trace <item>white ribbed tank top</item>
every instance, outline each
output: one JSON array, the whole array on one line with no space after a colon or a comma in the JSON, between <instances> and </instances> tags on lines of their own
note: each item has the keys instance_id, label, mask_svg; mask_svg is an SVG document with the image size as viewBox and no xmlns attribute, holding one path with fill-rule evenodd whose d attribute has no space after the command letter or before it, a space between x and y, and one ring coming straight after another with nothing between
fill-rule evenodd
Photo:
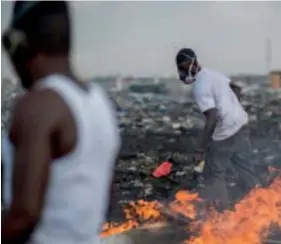
<instances>
[{"instance_id":1,"label":"white ribbed tank top","mask_svg":"<svg viewBox=\"0 0 281 244\"><path fill-rule=\"evenodd\" d=\"M99 243L99 233L103 223L108 203L108 196L114 165L115 159L119 151L120 141L118 125L113 107L105 92L96 84L91 83L89 92L85 92L72 82L68 80L69 78L59 75L52 75L47 77L39 83L37 89L52 89L62 98L69 108L76 122L78 136L76 147L71 153L52 162L51 167L51 171L48 188L45 199L45 203L41 218L39 223L31 238L30 243L35 244L92 244ZM4 184L6 185L5 189L9 189L11 182L11 173L6 172L13 167L6 167L5 173L7 176ZM12 164L12 155L9 155L7 164ZM9 205L9 193L6 193L7 197L6 201Z\"/></svg>"}]
</instances>

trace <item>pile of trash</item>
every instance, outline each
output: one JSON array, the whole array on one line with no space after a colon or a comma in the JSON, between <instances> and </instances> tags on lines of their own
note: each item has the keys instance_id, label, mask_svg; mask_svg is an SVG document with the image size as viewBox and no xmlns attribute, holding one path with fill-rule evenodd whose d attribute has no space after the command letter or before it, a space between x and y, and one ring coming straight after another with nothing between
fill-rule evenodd
<instances>
[{"instance_id":1,"label":"pile of trash","mask_svg":"<svg viewBox=\"0 0 281 244\"><path fill-rule=\"evenodd\" d=\"M127 92L111 92L111 97L115 101L123 143L116 165L114 181L115 194L113 201L114 211L119 211L115 204L120 205L132 200L138 199L151 200L155 199L160 200L167 199L175 193L178 189L191 188L194 183L192 174L194 146L204 123L204 119L188 91L184 97L172 96L168 94L163 95L155 94L139 94ZM249 86L244 89L245 93L241 102L249 114L252 146L255 160L262 170L268 166L281 167L281 93L268 88ZM14 97L22 91L13 85L2 91L2 113L1 128L6 127L9 120L9 115ZM157 178L153 173L158 166L165 161L172 162L169 172L166 176ZM235 174L230 174L229 181L230 186L235 180Z\"/></svg>"},{"instance_id":2,"label":"pile of trash","mask_svg":"<svg viewBox=\"0 0 281 244\"><path fill-rule=\"evenodd\" d=\"M177 98L148 94L147 96L135 94L111 94L119 107L118 114L123 142L116 168L114 181L115 191L115 202L122 204L135 199L154 200L152 199L162 200L169 199L177 190L186 188L191 189L195 184L192 170L194 166L193 157L194 147L204 122L203 117L189 94L182 98ZM262 177L267 177L268 166L281 167L281 97L281 93L272 90L246 87L242 103L249 114L251 138L253 151L253 157ZM157 178L152 174L158 166L165 161L172 162L172 167L169 174L164 177ZM229 177L229 187L235 187L236 173L230 170ZM118 208L114 207L114 211L118 211Z\"/></svg>"},{"instance_id":3,"label":"pile of trash","mask_svg":"<svg viewBox=\"0 0 281 244\"><path fill-rule=\"evenodd\" d=\"M165 151L172 146L171 151L185 152L189 152L193 144L193 138L197 136L199 131L203 126L205 120L189 94L184 98L175 99L168 96L154 96L151 94L146 96L135 94L128 94L116 95L116 93L114 98L119 108L118 112L121 132L123 136L123 146L121 154L129 154L142 152L147 154L148 151L156 151L160 152ZM281 125L281 112L280 108L281 102L280 93L274 93L270 90L267 91L267 98L266 102L262 102L261 95L259 91L248 90L244 97L242 103L249 114L252 137L256 139L261 138L270 141L280 139Z\"/></svg>"}]
</instances>

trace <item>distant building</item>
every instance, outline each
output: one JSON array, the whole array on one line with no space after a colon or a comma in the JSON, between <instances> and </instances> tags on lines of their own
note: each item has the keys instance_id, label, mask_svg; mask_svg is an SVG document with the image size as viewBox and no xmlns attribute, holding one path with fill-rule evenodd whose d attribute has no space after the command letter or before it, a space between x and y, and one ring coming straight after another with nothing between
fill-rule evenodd
<instances>
[{"instance_id":1,"label":"distant building","mask_svg":"<svg viewBox=\"0 0 281 244\"><path fill-rule=\"evenodd\" d=\"M92 80L102 86L104 89L109 90L116 86L116 81L118 78L119 77L111 76L97 76L93 78L92 79Z\"/></svg>"},{"instance_id":2,"label":"distant building","mask_svg":"<svg viewBox=\"0 0 281 244\"><path fill-rule=\"evenodd\" d=\"M266 84L268 80L268 76L266 75L234 75L230 76L230 78L231 80L236 81L238 80L244 83L249 84Z\"/></svg>"},{"instance_id":3,"label":"distant building","mask_svg":"<svg viewBox=\"0 0 281 244\"><path fill-rule=\"evenodd\" d=\"M167 90L165 85L164 83L154 84L149 84L133 83L135 84L131 84L128 88L129 91L134 93L145 94L149 93L152 94L160 94L165 95L163 94L168 94L168 90Z\"/></svg>"},{"instance_id":4,"label":"distant building","mask_svg":"<svg viewBox=\"0 0 281 244\"><path fill-rule=\"evenodd\" d=\"M277 89L277 88L281 88L281 70L279 71L271 71L269 75L270 79L269 77L270 81L271 87Z\"/></svg>"}]
</instances>

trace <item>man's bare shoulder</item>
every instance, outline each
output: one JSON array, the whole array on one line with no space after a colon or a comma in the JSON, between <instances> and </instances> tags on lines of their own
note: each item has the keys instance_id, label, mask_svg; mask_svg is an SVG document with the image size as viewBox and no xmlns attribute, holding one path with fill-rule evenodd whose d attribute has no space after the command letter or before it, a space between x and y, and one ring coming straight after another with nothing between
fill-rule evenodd
<instances>
[{"instance_id":1,"label":"man's bare shoulder","mask_svg":"<svg viewBox=\"0 0 281 244\"><path fill-rule=\"evenodd\" d=\"M63 101L57 93L52 90L48 89L43 89L41 90L35 90L27 93L20 98L15 105L12 121L12 125L16 125L22 127L28 128L32 127L33 129L38 128L50 127L56 123L63 115L65 110L66 110L66 106Z\"/></svg>"}]
</instances>

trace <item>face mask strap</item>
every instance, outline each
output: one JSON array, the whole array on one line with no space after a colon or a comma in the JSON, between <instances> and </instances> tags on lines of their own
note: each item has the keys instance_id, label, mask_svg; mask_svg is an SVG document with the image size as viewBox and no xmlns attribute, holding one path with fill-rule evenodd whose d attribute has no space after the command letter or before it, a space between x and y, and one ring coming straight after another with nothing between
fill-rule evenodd
<instances>
[{"instance_id":1,"label":"face mask strap","mask_svg":"<svg viewBox=\"0 0 281 244\"><path fill-rule=\"evenodd\" d=\"M189 55L184 53L182 53L178 54L186 58L187 59L191 60L191 64L190 64L188 72L188 76L191 76L191 72L195 62L196 58L197 57L193 57Z\"/></svg>"},{"instance_id":2,"label":"face mask strap","mask_svg":"<svg viewBox=\"0 0 281 244\"><path fill-rule=\"evenodd\" d=\"M184 57L188 59L192 59L191 60L195 58L189 55L184 53L180 53L179 55Z\"/></svg>"},{"instance_id":3,"label":"face mask strap","mask_svg":"<svg viewBox=\"0 0 281 244\"><path fill-rule=\"evenodd\" d=\"M194 80L194 76L192 74L192 70L194 66L196 59L196 57L193 57L189 55L184 53L182 53L178 54L184 57L189 60L191 60L191 63L188 69L188 72L181 71L180 74L180 78L181 80L186 82L189 83Z\"/></svg>"},{"instance_id":4,"label":"face mask strap","mask_svg":"<svg viewBox=\"0 0 281 244\"><path fill-rule=\"evenodd\" d=\"M188 76L191 77L192 75L192 70L194 63L195 59L194 61L194 58L192 58L191 64L190 64L188 72Z\"/></svg>"}]
</instances>

